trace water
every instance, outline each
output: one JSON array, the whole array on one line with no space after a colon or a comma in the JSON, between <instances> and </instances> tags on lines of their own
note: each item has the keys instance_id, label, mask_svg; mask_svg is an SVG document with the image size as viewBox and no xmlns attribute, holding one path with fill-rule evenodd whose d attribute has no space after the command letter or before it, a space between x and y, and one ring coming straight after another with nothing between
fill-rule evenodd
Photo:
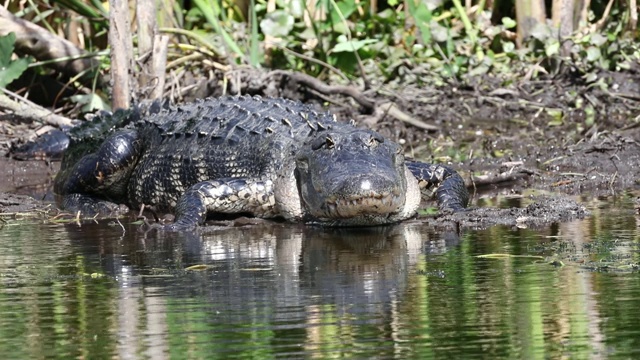
<instances>
[{"instance_id":1,"label":"water","mask_svg":"<svg viewBox=\"0 0 640 360\"><path fill-rule=\"evenodd\" d=\"M410 359L441 358L635 358L640 356L640 277L630 264L639 264L639 218L634 213L631 195L614 200L594 199L588 204L594 215L590 218L534 230L496 227L480 231L438 233L415 221L392 227L350 231L268 223L264 225L217 230L205 235L144 233L139 226L101 222L97 224L44 224L37 221L7 222L0 231L0 356L9 359L60 358L178 359L253 358L387 358ZM527 255L523 257L477 257L489 254Z\"/></svg>"}]
</instances>

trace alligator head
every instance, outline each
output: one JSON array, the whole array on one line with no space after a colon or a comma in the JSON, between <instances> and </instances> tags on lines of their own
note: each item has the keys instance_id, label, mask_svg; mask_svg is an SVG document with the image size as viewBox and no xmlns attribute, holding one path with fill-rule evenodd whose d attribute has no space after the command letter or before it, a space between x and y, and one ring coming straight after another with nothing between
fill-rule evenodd
<instances>
[{"instance_id":1,"label":"alligator head","mask_svg":"<svg viewBox=\"0 0 640 360\"><path fill-rule=\"evenodd\" d=\"M291 200L300 203L300 213L306 222L337 226L350 226L384 224L396 222L408 218L414 214L420 202L420 192L416 179L406 168L401 147L393 142L386 140L378 133L368 130L353 129L349 131L324 131L301 146L295 158L295 168L293 172L297 194L288 193L299 198Z\"/></svg>"}]
</instances>

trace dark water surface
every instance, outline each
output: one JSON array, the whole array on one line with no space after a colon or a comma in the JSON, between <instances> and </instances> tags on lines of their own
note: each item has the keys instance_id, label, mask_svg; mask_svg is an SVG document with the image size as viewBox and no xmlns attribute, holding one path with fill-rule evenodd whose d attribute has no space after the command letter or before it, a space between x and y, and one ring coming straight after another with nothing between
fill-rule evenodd
<instances>
[{"instance_id":1,"label":"dark water surface","mask_svg":"<svg viewBox=\"0 0 640 360\"><path fill-rule=\"evenodd\" d=\"M451 358L640 358L640 275L626 264L639 264L639 219L634 213L631 195L613 200L589 200L593 217L534 230L497 227L479 231L437 233L416 221L392 227L348 231L269 223L265 225L219 230L204 235L143 233L137 225L100 224L51 224L7 222L0 230L0 357L4 359L73 358L165 359L290 358L396 358L400 359ZM529 255L525 257L478 258L486 254Z\"/></svg>"}]
</instances>

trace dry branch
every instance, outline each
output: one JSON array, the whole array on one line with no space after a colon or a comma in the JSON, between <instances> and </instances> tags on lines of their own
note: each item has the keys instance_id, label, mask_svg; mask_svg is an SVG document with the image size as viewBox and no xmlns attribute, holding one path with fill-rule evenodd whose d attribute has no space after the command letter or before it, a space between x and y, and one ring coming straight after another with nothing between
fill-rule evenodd
<instances>
[{"instance_id":1,"label":"dry branch","mask_svg":"<svg viewBox=\"0 0 640 360\"><path fill-rule=\"evenodd\" d=\"M470 184L467 186L474 187L481 187L491 185L503 184L507 182L513 182L530 176L535 174L535 171L517 165L515 166L508 166L511 168L508 170L503 172L492 174L488 174L476 176L472 176Z\"/></svg>"},{"instance_id":2,"label":"dry branch","mask_svg":"<svg viewBox=\"0 0 640 360\"><path fill-rule=\"evenodd\" d=\"M392 102L388 102L381 104L376 104L374 100L370 99L355 87L340 85L329 85L309 75L303 73L279 70L274 70L267 74L267 77L276 75L285 76L291 80L325 95L333 95L337 94L353 98L357 103L363 107L366 113L372 113L376 116L381 117L385 115L389 115L398 120L423 129L432 131L439 130L439 127L424 122L402 111Z\"/></svg>"},{"instance_id":3,"label":"dry branch","mask_svg":"<svg viewBox=\"0 0 640 360\"><path fill-rule=\"evenodd\" d=\"M329 85L309 75L303 73L279 70L274 70L266 76L279 75L288 77L293 81L327 95L338 94L353 98L358 104L362 106L367 113L372 113L375 109L375 102L365 96L357 89L351 86L335 85Z\"/></svg>"},{"instance_id":4,"label":"dry branch","mask_svg":"<svg viewBox=\"0 0 640 360\"><path fill-rule=\"evenodd\" d=\"M13 15L4 7L0 6L0 36L4 36L12 32L16 34L16 51L21 54L31 55L38 60L42 61L51 60L59 60L48 65L70 77L74 77L82 73L92 69L97 69L99 64L97 60L87 57L88 53L83 50L78 48L72 43L51 33L45 29L28 21L22 19ZM88 74L80 79L87 85L90 86L93 79L93 74ZM98 83L102 85L102 80L98 77Z\"/></svg>"},{"instance_id":5,"label":"dry branch","mask_svg":"<svg viewBox=\"0 0 640 360\"><path fill-rule=\"evenodd\" d=\"M72 122L70 119L56 114L29 101L24 100L20 102L15 101L3 94L0 94L0 109L11 111L13 114L22 119L31 119L29 120L45 123L56 127L65 126L71 126Z\"/></svg>"}]
</instances>

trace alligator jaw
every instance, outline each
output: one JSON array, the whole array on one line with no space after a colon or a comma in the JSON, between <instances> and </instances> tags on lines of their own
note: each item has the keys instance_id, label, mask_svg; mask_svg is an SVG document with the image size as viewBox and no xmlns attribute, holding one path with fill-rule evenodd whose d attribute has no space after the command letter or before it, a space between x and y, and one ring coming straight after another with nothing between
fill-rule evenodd
<instances>
[{"instance_id":1,"label":"alligator jaw","mask_svg":"<svg viewBox=\"0 0 640 360\"><path fill-rule=\"evenodd\" d=\"M405 174L407 185L405 194L395 194L388 192L381 194L372 194L369 196L357 198L353 196L349 199L338 198L334 197L326 201L324 209L326 210L325 216L307 216L306 224L335 227L354 226L367 226L393 224L408 219L415 215L421 201L421 196L418 181L409 170L405 167Z\"/></svg>"},{"instance_id":2,"label":"alligator jaw","mask_svg":"<svg viewBox=\"0 0 640 360\"><path fill-rule=\"evenodd\" d=\"M352 196L345 198L333 196L327 199L323 208L327 218L350 218L362 215L382 215L399 212L398 211L404 199L396 194L390 192L386 192L381 194L373 192L367 196Z\"/></svg>"}]
</instances>

